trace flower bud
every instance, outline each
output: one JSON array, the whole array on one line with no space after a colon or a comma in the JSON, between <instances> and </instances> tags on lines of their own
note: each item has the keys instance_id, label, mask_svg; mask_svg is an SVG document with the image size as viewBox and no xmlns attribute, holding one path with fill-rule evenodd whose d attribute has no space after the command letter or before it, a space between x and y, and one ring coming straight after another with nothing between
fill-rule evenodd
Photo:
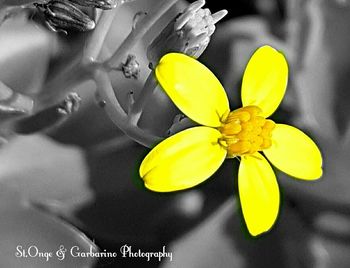
<instances>
[{"instance_id":1,"label":"flower bud","mask_svg":"<svg viewBox=\"0 0 350 268\"><path fill-rule=\"evenodd\" d=\"M132 1L134 0L69 0L72 2L81 6L92 7L99 8L105 10L113 9L119 5L123 4L123 3Z\"/></svg>"},{"instance_id":2,"label":"flower bud","mask_svg":"<svg viewBox=\"0 0 350 268\"><path fill-rule=\"evenodd\" d=\"M43 110L28 117L23 118L18 121L14 124L14 131L19 134L24 134L26 135L41 131L48 129L52 127L56 127L64 122L74 113L80 108L81 99L77 93L71 91L66 97L63 101L55 105L48 107Z\"/></svg>"},{"instance_id":3,"label":"flower bud","mask_svg":"<svg viewBox=\"0 0 350 268\"><path fill-rule=\"evenodd\" d=\"M121 70L126 78L131 78L138 79L140 72L140 65L136 59L136 56L134 55L129 54L127 58L126 62L121 65Z\"/></svg>"},{"instance_id":4,"label":"flower bud","mask_svg":"<svg viewBox=\"0 0 350 268\"><path fill-rule=\"evenodd\" d=\"M61 0L54 0L47 3L36 3L34 4L40 12L44 15L47 26L54 32L63 32L67 34L67 30L86 31L91 30L95 28L95 22L86 14L73 4L67 1Z\"/></svg>"},{"instance_id":5,"label":"flower bud","mask_svg":"<svg viewBox=\"0 0 350 268\"><path fill-rule=\"evenodd\" d=\"M98 8L105 10L107 10L115 8L117 5L118 0L69 0L72 2L78 5L82 6Z\"/></svg>"},{"instance_id":6,"label":"flower bud","mask_svg":"<svg viewBox=\"0 0 350 268\"><path fill-rule=\"evenodd\" d=\"M201 9L205 3L205 0L200 0L193 3L165 27L158 37L148 46L147 55L148 59L153 66L156 66L162 56L170 52L175 52L184 53L197 59L204 51L209 43L211 35L215 32L215 24L227 14L227 10L222 10L212 15L209 9Z\"/></svg>"}]
</instances>

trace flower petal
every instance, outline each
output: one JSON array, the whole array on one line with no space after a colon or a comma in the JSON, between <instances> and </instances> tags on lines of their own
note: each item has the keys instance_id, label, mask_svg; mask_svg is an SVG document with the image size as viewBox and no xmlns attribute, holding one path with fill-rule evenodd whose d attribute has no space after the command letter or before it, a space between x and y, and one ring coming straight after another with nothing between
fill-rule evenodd
<instances>
[{"instance_id":1,"label":"flower petal","mask_svg":"<svg viewBox=\"0 0 350 268\"><path fill-rule=\"evenodd\" d=\"M156 68L156 77L160 84L171 99L182 112L194 121L200 124L213 127L219 127L221 123L220 119L229 112L229 102L225 90L219 81L209 69L198 61L186 55L178 53L169 53L162 58Z\"/></svg>"},{"instance_id":2,"label":"flower petal","mask_svg":"<svg viewBox=\"0 0 350 268\"><path fill-rule=\"evenodd\" d=\"M264 150L264 153L272 164L282 171L297 178L308 180L312 180L320 178L322 175L322 156L317 146L308 136L298 129L288 125L280 124L276 124L276 126L272 133L272 146L268 149Z\"/></svg>"},{"instance_id":3,"label":"flower petal","mask_svg":"<svg viewBox=\"0 0 350 268\"><path fill-rule=\"evenodd\" d=\"M192 187L202 182L207 179L220 167L226 156L226 149L219 145L218 140L221 136L220 132L212 128L201 126L184 130L166 139L159 144L146 156L141 165L140 170L140 175L143 179L147 188L154 191L163 192L173 191L185 189Z\"/></svg>"},{"instance_id":4,"label":"flower petal","mask_svg":"<svg viewBox=\"0 0 350 268\"><path fill-rule=\"evenodd\" d=\"M284 96L288 80L288 66L286 60L283 55L273 48L269 46L262 46L253 55L249 61L245 70L242 83L242 90L241 94L243 106L255 105L261 108L263 112L262 116L267 117L271 115L278 107Z\"/></svg>"},{"instance_id":5,"label":"flower petal","mask_svg":"<svg viewBox=\"0 0 350 268\"><path fill-rule=\"evenodd\" d=\"M265 158L260 153L255 153L254 155L248 156L242 156L239 169L238 182L240 200L243 214L247 227L251 235L255 236L267 231L272 227L278 215L280 197L278 184L273 169Z\"/></svg>"}]
</instances>

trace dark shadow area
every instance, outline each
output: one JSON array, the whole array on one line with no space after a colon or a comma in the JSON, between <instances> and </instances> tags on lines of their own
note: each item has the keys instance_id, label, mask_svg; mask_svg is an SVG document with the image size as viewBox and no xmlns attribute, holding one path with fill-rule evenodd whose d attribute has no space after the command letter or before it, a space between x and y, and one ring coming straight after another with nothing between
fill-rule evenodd
<instances>
[{"instance_id":1,"label":"dark shadow area","mask_svg":"<svg viewBox=\"0 0 350 268\"><path fill-rule=\"evenodd\" d=\"M231 160L227 161L212 178L195 188L195 195L201 197L199 209L192 213L188 213L186 205L182 205L181 200L191 192L191 190L169 193L154 193L144 188L142 180L137 175L140 162L148 150L135 144L107 155L100 155L88 154L88 160L90 171L90 185L95 195L95 200L77 212L76 216L82 224L83 229L97 244L103 250L119 252L121 246L126 244L130 245L136 250L140 249L146 252L161 251L163 246L168 246L170 242L189 231L209 215L225 200L233 194L233 183L235 179L235 172ZM112 264L108 264L111 259L100 260L100 264L108 265L100 267L112 267L142 264L142 267L156 267L158 261L148 262L143 259L135 259L117 257Z\"/></svg>"}]
</instances>

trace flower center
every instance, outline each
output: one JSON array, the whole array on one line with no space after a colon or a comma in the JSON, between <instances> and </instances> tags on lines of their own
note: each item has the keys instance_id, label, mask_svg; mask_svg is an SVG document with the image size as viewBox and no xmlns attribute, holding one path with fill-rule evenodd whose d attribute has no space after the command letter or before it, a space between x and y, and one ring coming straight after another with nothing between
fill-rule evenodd
<instances>
[{"instance_id":1,"label":"flower center","mask_svg":"<svg viewBox=\"0 0 350 268\"><path fill-rule=\"evenodd\" d=\"M258 151L266 149L270 147L272 143L271 141L272 131L275 127L275 123L273 121L260 116L261 112L260 108L256 106L247 106L233 111L228 114L219 130L222 134L222 138L218 141L226 148L228 153L228 157L234 157L249 154L253 154Z\"/></svg>"}]
</instances>

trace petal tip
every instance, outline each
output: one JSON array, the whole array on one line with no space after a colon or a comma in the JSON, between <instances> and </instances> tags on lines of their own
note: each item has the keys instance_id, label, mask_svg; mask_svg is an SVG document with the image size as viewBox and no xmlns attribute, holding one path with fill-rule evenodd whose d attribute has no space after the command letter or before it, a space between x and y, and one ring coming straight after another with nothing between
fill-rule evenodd
<instances>
[{"instance_id":1,"label":"petal tip","mask_svg":"<svg viewBox=\"0 0 350 268\"><path fill-rule=\"evenodd\" d=\"M279 202L276 210L273 216L271 216L271 219L274 219L268 223L266 222L261 224L257 224L258 221L257 221L252 225L246 224L248 230L250 234L251 235L255 237L261 236L262 235L272 230L277 221L277 220L279 213Z\"/></svg>"},{"instance_id":2,"label":"petal tip","mask_svg":"<svg viewBox=\"0 0 350 268\"><path fill-rule=\"evenodd\" d=\"M307 178L304 179L308 180L317 180L321 179L321 178L323 175L323 170L324 169L320 168L316 170L315 171L314 175L310 176Z\"/></svg>"},{"instance_id":3,"label":"petal tip","mask_svg":"<svg viewBox=\"0 0 350 268\"><path fill-rule=\"evenodd\" d=\"M253 236L258 236L270 230L275 223L278 216L280 204L280 196L278 184L273 170L270 165L264 157L258 153L254 154L256 155L243 157L239 168L238 181L238 187L242 211L249 233Z\"/></svg>"},{"instance_id":4,"label":"petal tip","mask_svg":"<svg viewBox=\"0 0 350 268\"><path fill-rule=\"evenodd\" d=\"M259 230L253 229L249 229L248 227L249 234L254 237L258 237L270 231L273 225L271 227L264 229Z\"/></svg>"},{"instance_id":5,"label":"petal tip","mask_svg":"<svg viewBox=\"0 0 350 268\"><path fill-rule=\"evenodd\" d=\"M283 53L268 45L265 45L258 48L253 54L249 60L243 75L241 95L243 106L247 106L252 105L257 106L262 109L264 118L266 118L272 114L277 109L284 97L288 82L288 63Z\"/></svg>"}]
</instances>

